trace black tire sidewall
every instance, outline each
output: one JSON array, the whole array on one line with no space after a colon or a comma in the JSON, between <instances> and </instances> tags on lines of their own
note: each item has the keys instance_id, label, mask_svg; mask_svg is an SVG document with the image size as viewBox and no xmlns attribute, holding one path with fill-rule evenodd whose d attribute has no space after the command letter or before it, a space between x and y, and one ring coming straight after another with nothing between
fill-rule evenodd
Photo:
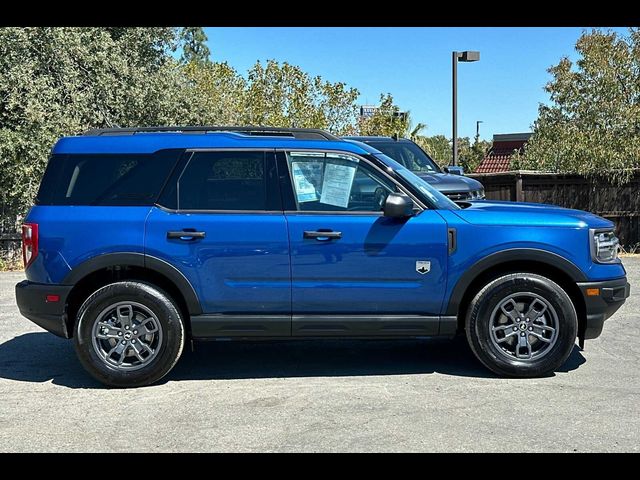
<instances>
[{"instance_id":1,"label":"black tire sidewall","mask_svg":"<svg viewBox=\"0 0 640 480\"><path fill-rule=\"evenodd\" d=\"M523 273L504 276L490 283L472 302L467 319L467 330L470 343L474 352L483 363L494 372L502 375L531 377L550 374L564 363L573 349L577 334L577 315L571 299L561 287L551 280L541 276ZM539 295L549 302L558 315L558 338L550 351L540 358L530 361L511 359L504 355L491 339L490 325L492 312L507 296L521 292L530 292Z\"/></svg>"},{"instance_id":2,"label":"black tire sidewall","mask_svg":"<svg viewBox=\"0 0 640 480\"><path fill-rule=\"evenodd\" d=\"M74 343L77 354L84 368L95 378L106 385L118 387L133 387L147 385L157 381L168 373L177 361L182 351L184 342L184 329L179 311L166 293L154 286L142 282L126 281L110 284L99 289L86 300L79 310L75 328ZM93 328L99 314L110 305L125 301L137 302L151 310L158 320L162 329L162 340L160 351L150 363L139 369L131 371L119 370L106 364L95 350L92 340Z\"/></svg>"}]
</instances>

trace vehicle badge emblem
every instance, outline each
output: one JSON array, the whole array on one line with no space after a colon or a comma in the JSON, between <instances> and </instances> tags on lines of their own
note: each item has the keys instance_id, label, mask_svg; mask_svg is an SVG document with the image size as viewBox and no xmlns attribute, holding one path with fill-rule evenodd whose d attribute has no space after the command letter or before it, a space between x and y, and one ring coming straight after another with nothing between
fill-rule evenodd
<instances>
[{"instance_id":1,"label":"vehicle badge emblem","mask_svg":"<svg viewBox=\"0 0 640 480\"><path fill-rule=\"evenodd\" d=\"M423 260L420 260L416 261L416 271L421 274L425 274L429 272L430 271L431 263L430 261Z\"/></svg>"}]
</instances>

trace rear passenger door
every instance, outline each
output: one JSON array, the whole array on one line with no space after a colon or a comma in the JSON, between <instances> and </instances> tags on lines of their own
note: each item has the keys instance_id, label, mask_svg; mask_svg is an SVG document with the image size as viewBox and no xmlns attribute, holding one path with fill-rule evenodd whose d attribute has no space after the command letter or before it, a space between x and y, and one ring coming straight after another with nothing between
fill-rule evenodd
<instances>
[{"instance_id":1,"label":"rear passenger door","mask_svg":"<svg viewBox=\"0 0 640 480\"><path fill-rule=\"evenodd\" d=\"M146 254L159 258L173 265L184 274L196 291L205 317L192 319L193 336L223 336L290 335L291 292L288 236L285 218L283 214L273 151L249 150L202 150L188 152L169 181L156 207L152 209L147 221L145 247Z\"/></svg>"}]
</instances>

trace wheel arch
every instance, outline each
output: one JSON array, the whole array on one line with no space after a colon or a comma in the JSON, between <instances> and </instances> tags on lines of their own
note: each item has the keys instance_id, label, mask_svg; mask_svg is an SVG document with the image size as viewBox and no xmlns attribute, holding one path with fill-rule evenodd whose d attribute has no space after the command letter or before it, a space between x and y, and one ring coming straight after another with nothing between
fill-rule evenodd
<instances>
[{"instance_id":1,"label":"wheel arch","mask_svg":"<svg viewBox=\"0 0 640 480\"><path fill-rule=\"evenodd\" d=\"M62 283L73 286L67 300L67 329L72 335L76 314L81 305L91 293L103 286L116 281L127 280L137 280L149 282L166 291L176 302L183 315L188 333L190 334L190 316L202 314L202 310L197 294L188 279L175 267L162 259L138 253L111 253L92 258L78 265L66 276Z\"/></svg>"},{"instance_id":2,"label":"wheel arch","mask_svg":"<svg viewBox=\"0 0 640 480\"><path fill-rule=\"evenodd\" d=\"M538 249L516 248L494 253L478 261L463 273L453 289L446 310L446 315L458 317L458 330L462 331L464 327L464 321L467 309L473 297L486 283L505 274L521 272L533 273L547 277L561 286L571 298L578 316L579 326L579 335L583 330L586 319L586 309L583 297L576 282L585 282L588 278L574 263L555 253Z\"/></svg>"}]
</instances>

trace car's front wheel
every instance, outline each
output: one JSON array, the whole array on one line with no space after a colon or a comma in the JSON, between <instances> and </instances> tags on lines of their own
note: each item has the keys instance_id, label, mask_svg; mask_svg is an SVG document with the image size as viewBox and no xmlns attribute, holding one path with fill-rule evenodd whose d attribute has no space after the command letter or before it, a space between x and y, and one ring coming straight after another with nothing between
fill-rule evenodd
<instances>
[{"instance_id":1,"label":"car's front wheel","mask_svg":"<svg viewBox=\"0 0 640 480\"><path fill-rule=\"evenodd\" d=\"M468 308L466 319L466 332L469 343L477 358L488 368L497 374L520 377L532 377L546 375L556 370L566 361L574 346L577 333L577 315L571 299L558 284L543 276L529 273L515 273L500 277L490 282L475 295Z\"/></svg>"},{"instance_id":2,"label":"car's front wheel","mask_svg":"<svg viewBox=\"0 0 640 480\"><path fill-rule=\"evenodd\" d=\"M123 281L104 286L88 297L79 310L75 329L74 342L77 354L84 368L95 378L106 385L118 387L136 387L154 383L166 375L173 367L179 358L183 348L185 333L180 312L170 297L157 287L143 282L133 281Z\"/></svg>"}]
</instances>

